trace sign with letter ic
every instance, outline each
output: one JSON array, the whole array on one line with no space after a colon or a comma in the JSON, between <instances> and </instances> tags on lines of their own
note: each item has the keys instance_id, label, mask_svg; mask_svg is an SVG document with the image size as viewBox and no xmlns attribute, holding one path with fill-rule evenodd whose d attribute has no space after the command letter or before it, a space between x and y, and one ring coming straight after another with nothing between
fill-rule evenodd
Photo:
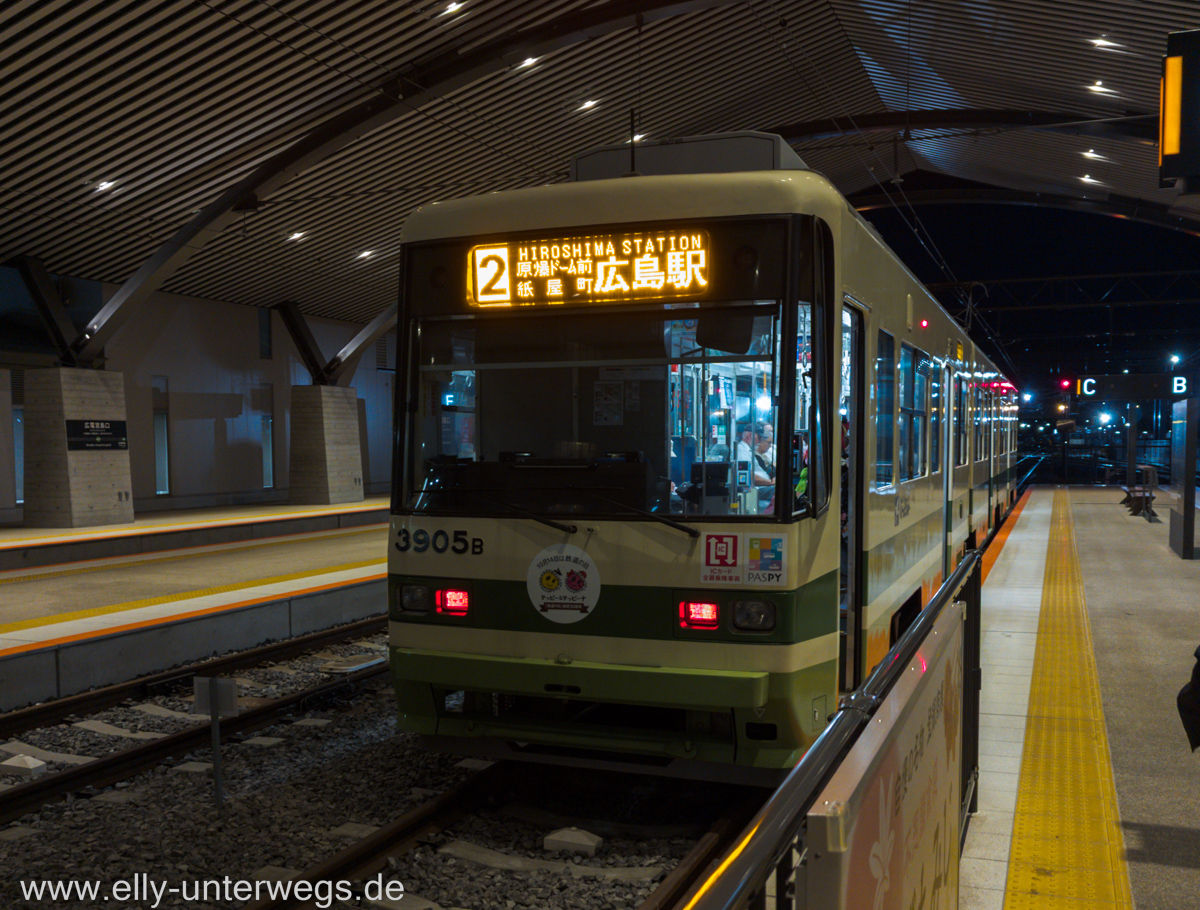
<instances>
[{"instance_id":1,"label":"sign with letter ic","mask_svg":"<svg viewBox=\"0 0 1200 910\"><path fill-rule=\"evenodd\" d=\"M1188 397L1194 384L1189 375L1177 373L1163 374L1114 374L1079 377L1076 381L1075 393L1081 397L1098 399L1144 400Z\"/></svg>"}]
</instances>

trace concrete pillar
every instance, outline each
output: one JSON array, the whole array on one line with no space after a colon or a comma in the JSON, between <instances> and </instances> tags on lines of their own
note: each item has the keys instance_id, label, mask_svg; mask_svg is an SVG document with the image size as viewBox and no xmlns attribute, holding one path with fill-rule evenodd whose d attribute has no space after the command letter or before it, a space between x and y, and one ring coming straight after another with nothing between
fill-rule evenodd
<instances>
[{"instance_id":1,"label":"concrete pillar","mask_svg":"<svg viewBox=\"0 0 1200 910\"><path fill-rule=\"evenodd\" d=\"M131 522L134 518L131 490L131 475L127 439L123 373L87 369L55 368L25 371L25 487L24 522L27 527L82 527Z\"/></svg>"},{"instance_id":2,"label":"concrete pillar","mask_svg":"<svg viewBox=\"0 0 1200 910\"><path fill-rule=\"evenodd\" d=\"M13 418L11 372L7 369L0 369L0 516L7 512L13 512L16 507L15 486L16 470L13 431ZM0 520L7 520L1 516Z\"/></svg>"},{"instance_id":3,"label":"concrete pillar","mask_svg":"<svg viewBox=\"0 0 1200 910\"><path fill-rule=\"evenodd\" d=\"M364 500L358 420L357 394L354 388L312 385L291 387L289 502L296 504L327 504Z\"/></svg>"}]
</instances>

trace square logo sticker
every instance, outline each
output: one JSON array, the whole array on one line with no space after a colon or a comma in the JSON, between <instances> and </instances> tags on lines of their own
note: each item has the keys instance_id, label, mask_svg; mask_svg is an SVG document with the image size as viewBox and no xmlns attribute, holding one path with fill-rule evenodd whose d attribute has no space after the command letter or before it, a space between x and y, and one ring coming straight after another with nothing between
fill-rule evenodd
<instances>
[{"instance_id":1,"label":"square logo sticker","mask_svg":"<svg viewBox=\"0 0 1200 910\"><path fill-rule=\"evenodd\" d=\"M704 538L704 550L701 584L743 584L745 580L744 566L739 565L739 534L719 534L705 533Z\"/></svg>"},{"instance_id":2,"label":"square logo sticker","mask_svg":"<svg viewBox=\"0 0 1200 910\"><path fill-rule=\"evenodd\" d=\"M747 540L747 570L746 577L747 583L765 585L784 585L784 538L749 536Z\"/></svg>"}]
</instances>

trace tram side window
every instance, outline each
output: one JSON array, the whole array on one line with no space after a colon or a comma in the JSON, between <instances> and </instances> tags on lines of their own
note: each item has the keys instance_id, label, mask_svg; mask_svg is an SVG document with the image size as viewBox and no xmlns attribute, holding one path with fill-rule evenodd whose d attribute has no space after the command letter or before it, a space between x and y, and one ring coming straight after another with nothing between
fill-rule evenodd
<instances>
[{"instance_id":1,"label":"tram side window","mask_svg":"<svg viewBox=\"0 0 1200 910\"><path fill-rule=\"evenodd\" d=\"M984 397L987 393L977 385L974 397L974 407L976 411L974 415L974 427L976 427L976 461L982 461L988 457L988 424L986 424L986 414L985 410L987 406Z\"/></svg>"},{"instance_id":2,"label":"tram side window","mask_svg":"<svg viewBox=\"0 0 1200 910\"><path fill-rule=\"evenodd\" d=\"M893 481L893 442L895 418L895 371L894 338L881 329L878 334L878 345L876 363L876 487L889 486Z\"/></svg>"},{"instance_id":3,"label":"tram side window","mask_svg":"<svg viewBox=\"0 0 1200 910\"><path fill-rule=\"evenodd\" d=\"M996 454L999 455L1005 454L1008 450L1007 441L1007 418L1004 406L1004 401L1001 396L997 396L995 400L995 420L994 418Z\"/></svg>"},{"instance_id":4,"label":"tram side window","mask_svg":"<svg viewBox=\"0 0 1200 910\"><path fill-rule=\"evenodd\" d=\"M902 345L899 375L899 398L900 410L898 423L900 480L910 480L924 475L926 442L927 406L926 398L929 368L929 359L927 355L907 345Z\"/></svg>"},{"instance_id":5,"label":"tram side window","mask_svg":"<svg viewBox=\"0 0 1200 910\"><path fill-rule=\"evenodd\" d=\"M940 469L940 437L942 425L941 418L943 403L941 396L941 369L933 366L930 377L930 388L931 392L930 401L930 472L937 474Z\"/></svg>"},{"instance_id":6,"label":"tram side window","mask_svg":"<svg viewBox=\"0 0 1200 910\"><path fill-rule=\"evenodd\" d=\"M962 376L955 376L953 381L954 385L955 456L955 464L959 466L966 465L968 460L968 400L967 385Z\"/></svg>"}]
</instances>

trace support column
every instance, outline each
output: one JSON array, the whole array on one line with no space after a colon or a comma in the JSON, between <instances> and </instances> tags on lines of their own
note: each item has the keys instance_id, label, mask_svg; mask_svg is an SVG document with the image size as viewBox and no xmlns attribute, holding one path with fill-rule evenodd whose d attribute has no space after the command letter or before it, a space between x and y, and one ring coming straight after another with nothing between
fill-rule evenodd
<instances>
[{"instance_id":1,"label":"support column","mask_svg":"<svg viewBox=\"0 0 1200 910\"><path fill-rule=\"evenodd\" d=\"M82 527L131 522L135 519L131 496L131 473L127 439L123 373L87 369L55 368L25 371L25 484L24 523L27 527Z\"/></svg>"},{"instance_id":2,"label":"support column","mask_svg":"<svg viewBox=\"0 0 1200 910\"><path fill-rule=\"evenodd\" d=\"M310 385L291 387L291 417L289 501L294 504L329 504L364 500L358 421L357 394L355 389L335 386Z\"/></svg>"}]
</instances>

